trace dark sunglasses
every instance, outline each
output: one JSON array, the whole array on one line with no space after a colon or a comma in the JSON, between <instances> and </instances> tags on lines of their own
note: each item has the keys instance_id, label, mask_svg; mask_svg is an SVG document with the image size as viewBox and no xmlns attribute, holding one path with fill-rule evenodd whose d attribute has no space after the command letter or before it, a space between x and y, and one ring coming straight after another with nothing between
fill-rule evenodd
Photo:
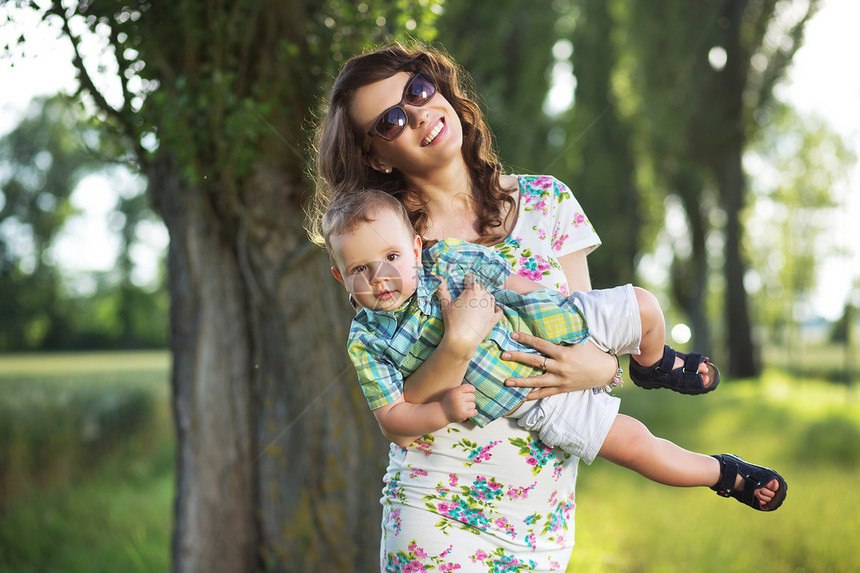
<instances>
[{"instance_id":1,"label":"dark sunglasses","mask_svg":"<svg viewBox=\"0 0 860 573\"><path fill-rule=\"evenodd\" d=\"M408 121L406 112L402 106L404 103L416 107L423 106L434 96L437 90L435 84L426 77L420 73L413 76L405 87L401 101L396 105L385 110L374 122L373 126L366 135L362 147L363 153L367 154L370 149L373 135L389 141L393 141L403 132Z\"/></svg>"}]
</instances>

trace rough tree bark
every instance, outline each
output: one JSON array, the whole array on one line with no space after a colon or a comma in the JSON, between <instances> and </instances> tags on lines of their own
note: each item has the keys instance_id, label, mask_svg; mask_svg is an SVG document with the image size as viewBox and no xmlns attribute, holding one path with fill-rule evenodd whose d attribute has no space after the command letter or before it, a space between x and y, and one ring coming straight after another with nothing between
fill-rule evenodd
<instances>
[{"instance_id":1,"label":"rough tree bark","mask_svg":"<svg viewBox=\"0 0 860 573\"><path fill-rule=\"evenodd\" d=\"M256 205L249 218L226 225L210 189L186 188L168 163L154 163L149 174L154 203L170 230L169 255L173 365L172 386L177 437L177 488L172 566L176 572L327 571L371 571L376 569L384 443L367 409L343 348L351 310L329 272L327 257L306 241L295 199L303 187L283 185L283 173L268 171L253 182ZM271 213L281 213L282 224L272 228Z\"/></svg>"}]
</instances>

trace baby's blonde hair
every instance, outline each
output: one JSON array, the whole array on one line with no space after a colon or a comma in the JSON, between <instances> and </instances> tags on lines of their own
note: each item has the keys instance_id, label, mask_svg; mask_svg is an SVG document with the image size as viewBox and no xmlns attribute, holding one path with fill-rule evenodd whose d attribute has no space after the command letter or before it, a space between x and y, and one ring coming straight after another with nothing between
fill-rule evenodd
<instances>
[{"instance_id":1,"label":"baby's blonde hair","mask_svg":"<svg viewBox=\"0 0 860 573\"><path fill-rule=\"evenodd\" d=\"M337 266L331 244L331 238L351 232L360 224L374 221L380 210L388 209L395 213L403 224L408 233L415 234L406 209L399 200L386 192L374 189L367 189L351 193L338 195L326 209L321 219L321 230L326 248L333 266Z\"/></svg>"}]
</instances>

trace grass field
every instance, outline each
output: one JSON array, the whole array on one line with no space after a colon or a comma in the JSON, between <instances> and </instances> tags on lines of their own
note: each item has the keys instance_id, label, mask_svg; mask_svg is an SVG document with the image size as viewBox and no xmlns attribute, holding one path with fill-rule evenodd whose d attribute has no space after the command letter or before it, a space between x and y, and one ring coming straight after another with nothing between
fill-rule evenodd
<instances>
[{"instance_id":1,"label":"grass field","mask_svg":"<svg viewBox=\"0 0 860 573\"><path fill-rule=\"evenodd\" d=\"M168 356L167 352L131 352L5 356L0 359L0 495L0 572L5 573L114 573L168 572L174 478L174 451L172 423L169 415Z\"/></svg>"},{"instance_id":2,"label":"grass field","mask_svg":"<svg viewBox=\"0 0 860 573\"><path fill-rule=\"evenodd\" d=\"M788 496L783 506L773 514L757 512L731 499L724 499L707 489L676 489L655 484L599 459L590 467L582 466L577 487L576 546L568 572L663 572L686 571L753 572L847 572L860 570L857 548L860 537L860 495L856 486L860 481L860 394L859 389L813 381L797 381L769 371L762 382L725 382L718 391L706 397L689 397L663 392L649 392L630 387L622 389L622 411L643 420L654 433L702 454L733 452L751 461L777 469L788 481Z\"/></svg>"},{"instance_id":3,"label":"grass field","mask_svg":"<svg viewBox=\"0 0 860 573\"><path fill-rule=\"evenodd\" d=\"M581 468L577 487L576 546L569 571L592 573L677 572L847 572L860 570L856 548L860 533L860 495L855 487L860 481L860 387L791 378L779 371L768 369L761 381L724 381L718 391L703 398L640 390L628 383L621 391L623 411L644 421L655 434L702 453L730 452L780 471L789 483L789 495L783 507L773 514L760 513L703 488L689 490L663 487L601 460ZM170 357L165 353L115 353L0 357L0 445L36 443L38 451L66 452L73 440L52 435L58 431L80 432L81 421L94 418L68 410L102 408L96 419L105 429L95 434L121 435L122 439L104 441L91 453L88 445L23 493L23 500L0 509L0 573L169 572L174 451L167 378ZM19 472L38 470L48 456L17 453ZM109 405L119 412L146 412L148 422L130 425L109 414ZM151 399L152 409L124 407ZM0 472L9 468L0 451Z\"/></svg>"}]
</instances>

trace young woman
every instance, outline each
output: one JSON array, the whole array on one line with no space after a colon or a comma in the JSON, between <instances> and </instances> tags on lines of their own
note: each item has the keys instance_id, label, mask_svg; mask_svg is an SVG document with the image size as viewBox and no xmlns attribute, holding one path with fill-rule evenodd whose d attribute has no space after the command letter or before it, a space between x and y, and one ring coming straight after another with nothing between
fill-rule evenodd
<instances>
[{"instance_id":1,"label":"young woman","mask_svg":"<svg viewBox=\"0 0 860 573\"><path fill-rule=\"evenodd\" d=\"M381 189L397 197L407 209L416 231L429 243L450 237L490 246L521 275L564 293L591 290L585 257L600 241L568 187L551 177L503 174L491 145L492 138L479 109L462 85L464 75L448 57L433 50L395 45L350 59L337 78L318 134L316 167L317 191L311 222L311 237L321 244L319 218L334 196L363 189ZM392 435L389 465L384 478L381 561L383 571L411 571L432 566L441 571L564 571L570 556L574 537L575 482L579 458L589 463L612 439L611 427L625 418L617 416L618 400L590 389L606 386L616 373L617 360L590 344L559 346L522 334L519 340L546 355L513 352L502 357L544 369L542 376L508 381L513 385L533 387L532 398L570 391L580 391L588 413L572 421L583 445L579 457L549 448L505 417L482 427L455 423L415 441ZM445 332L437 348L408 380L429 376L461 381L478 343L498 320L491 305L470 303L471 290L443 309ZM416 404L440 397L416 394L415 389L429 385L405 384L405 399ZM731 479L726 495L745 482L723 467L724 478ZM771 499L777 484L754 483L770 489L764 497Z\"/></svg>"}]
</instances>

